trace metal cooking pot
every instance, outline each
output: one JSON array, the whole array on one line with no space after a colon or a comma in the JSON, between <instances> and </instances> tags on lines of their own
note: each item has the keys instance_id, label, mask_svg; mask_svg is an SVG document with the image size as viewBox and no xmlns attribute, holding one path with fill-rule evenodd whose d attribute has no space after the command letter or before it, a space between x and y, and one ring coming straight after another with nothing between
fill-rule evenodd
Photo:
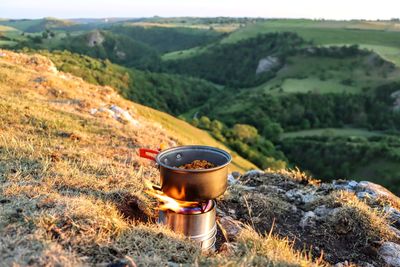
<instances>
[{"instance_id":1,"label":"metal cooking pot","mask_svg":"<svg viewBox=\"0 0 400 267\"><path fill-rule=\"evenodd\" d=\"M227 184L228 166L231 161L231 155L223 150L214 147L206 146L193 145L191 146L182 146L170 148L163 151L159 151L148 149L139 149L139 156L150 159L156 162L159 168L160 172L161 190L167 195L172 198L183 201L198 201L214 199L226 192ZM209 169L182 169L178 167L192 162L195 160L205 160L217 166Z\"/></svg>"}]
</instances>

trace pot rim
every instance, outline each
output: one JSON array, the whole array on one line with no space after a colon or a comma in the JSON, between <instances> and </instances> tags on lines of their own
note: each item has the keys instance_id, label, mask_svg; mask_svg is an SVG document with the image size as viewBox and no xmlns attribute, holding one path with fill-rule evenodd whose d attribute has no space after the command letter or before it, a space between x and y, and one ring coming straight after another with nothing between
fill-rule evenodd
<instances>
[{"instance_id":1,"label":"pot rim","mask_svg":"<svg viewBox=\"0 0 400 267\"><path fill-rule=\"evenodd\" d=\"M168 169L184 173L195 173L212 172L223 168L230 164L232 160L232 158L230 154L224 150L215 147L199 145L186 145L184 146L178 146L167 149L160 152L156 157L156 161L158 165ZM225 164L217 166L213 168L205 169L183 169L167 165L162 162L161 162L160 158L167 153L174 150L185 149L197 149L202 149L212 151L216 151L226 156L227 160Z\"/></svg>"}]
</instances>

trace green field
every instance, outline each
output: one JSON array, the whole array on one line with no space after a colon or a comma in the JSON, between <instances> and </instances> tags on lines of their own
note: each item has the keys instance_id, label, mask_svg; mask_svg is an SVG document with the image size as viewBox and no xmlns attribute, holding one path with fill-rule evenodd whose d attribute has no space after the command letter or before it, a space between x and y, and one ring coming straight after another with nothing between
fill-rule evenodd
<instances>
[{"instance_id":1,"label":"green field","mask_svg":"<svg viewBox=\"0 0 400 267\"><path fill-rule=\"evenodd\" d=\"M390 69L390 67L384 65L380 66L376 66L369 61L368 57L361 57L357 56L346 59L338 59L326 57L313 57L300 55L288 58L286 65L279 71L273 79L255 88L258 92L262 91L274 93L305 93L309 92L322 93L361 93L364 88L374 87L389 81L393 81L398 80L400 73L399 69Z\"/></svg>"},{"instance_id":2,"label":"green field","mask_svg":"<svg viewBox=\"0 0 400 267\"><path fill-rule=\"evenodd\" d=\"M170 52L163 55L162 56L162 60L175 60L180 59L189 58L203 52L207 50L207 47L196 47L188 49L177 51Z\"/></svg>"},{"instance_id":3,"label":"green field","mask_svg":"<svg viewBox=\"0 0 400 267\"><path fill-rule=\"evenodd\" d=\"M16 45L17 43L13 41L4 40L0 40L0 47L10 47Z\"/></svg>"},{"instance_id":4,"label":"green field","mask_svg":"<svg viewBox=\"0 0 400 267\"><path fill-rule=\"evenodd\" d=\"M292 132L287 132L282 135L282 138L305 137L308 136L358 136L365 137L378 136L383 135L382 133L375 131L370 131L365 129L353 128L323 128L321 129L316 129L304 130Z\"/></svg>"},{"instance_id":5,"label":"green field","mask_svg":"<svg viewBox=\"0 0 400 267\"><path fill-rule=\"evenodd\" d=\"M0 21L0 25L11 27L21 31L28 32L40 32L45 30L46 29L53 28L70 26L74 24L73 22L66 20L59 19L53 18L44 18L42 19L35 19L29 20L25 19L19 20L6 20Z\"/></svg>"},{"instance_id":6,"label":"green field","mask_svg":"<svg viewBox=\"0 0 400 267\"><path fill-rule=\"evenodd\" d=\"M0 25L0 32L16 31L18 30L14 28L9 26Z\"/></svg>"},{"instance_id":7,"label":"green field","mask_svg":"<svg viewBox=\"0 0 400 267\"><path fill-rule=\"evenodd\" d=\"M375 52L380 55L380 56L386 60L391 62L400 67L400 45L399 47L395 47L379 45L369 45L363 44L359 47L371 50Z\"/></svg>"},{"instance_id":8,"label":"green field","mask_svg":"<svg viewBox=\"0 0 400 267\"><path fill-rule=\"evenodd\" d=\"M222 40L222 43L236 42L243 39L254 37L263 33L288 31L297 33L305 39L314 41L317 44L358 44L381 45L399 47L400 45L400 32L396 31L379 30L373 27L368 28L366 23L363 27L356 27L361 23L334 21L336 22L328 21L296 20L272 20L249 25L234 32Z\"/></svg>"}]
</instances>

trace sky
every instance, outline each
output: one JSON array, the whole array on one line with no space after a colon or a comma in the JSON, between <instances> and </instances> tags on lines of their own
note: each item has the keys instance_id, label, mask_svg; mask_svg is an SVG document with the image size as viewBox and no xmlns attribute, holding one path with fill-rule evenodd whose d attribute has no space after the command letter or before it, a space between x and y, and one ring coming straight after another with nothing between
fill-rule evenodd
<instances>
[{"instance_id":1,"label":"sky","mask_svg":"<svg viewBox=\"0 0 400 267\"><path fill-rule=\"evenodd\" d=\"M347 19L388 19L400 17L400 0L283 0L184 0L99 0L0 0L0 18L39 18L46 17L69 18L93 18L116 17L151 17L156 15L164 17L185 16L213 17L218 16L245 17L288 18L334 19L338 20Z\"/></svg>"}]
</instances>

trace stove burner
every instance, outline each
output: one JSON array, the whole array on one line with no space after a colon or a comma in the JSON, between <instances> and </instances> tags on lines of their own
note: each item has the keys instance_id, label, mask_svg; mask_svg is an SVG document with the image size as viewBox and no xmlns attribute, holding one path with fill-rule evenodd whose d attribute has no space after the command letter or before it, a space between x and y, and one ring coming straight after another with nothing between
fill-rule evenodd
<instances>
[{"instance_id":1,"label":"stove burner","mask_svg":"<svg viewBox=\"0 0 400 267\"><path fill-rule=\"evenodd\" d=\"M210 200L198 207L187 207L184 209L185 213L179 212L175 212L171 210L160 210L158 222L161 224L165 225L173 231L183 234L192 240L200 244L202 250L214 250L215 248L216 235L217 231L216 218L216 205L214 200Z\"/></svg>"},{"instance_id":2,"label":"stove burner","mask_svg":"<svg viewBox=\"0 0 400 267\"><path fill-rule=\"evenodd\" d=\"M216 218L216 202L213 200L206 200L198 202L192 201L182 201L174 199L164 194L159 186L154 185L149 182L144 182L147 188L146 193L158 199L159 201L159 216L158 223L166 226L174 231L182 234L199 244L203 250L214 250L215 248L216 235L217 231Z\"/></svg>"},{"instance_id":3,"label":"stove burner","mask_svg":"<svg viewBox=\"0 0 400 267\"><path fill-rule=\"evenodd\" d=\"M211 200L207 200L209 201L199 203L197 206L186 207L182 207L181 210L180 210L175 213L182 214L199 214L204 213L210 210L213 206L213 201Z\"/></svg>"}]
</instances>

